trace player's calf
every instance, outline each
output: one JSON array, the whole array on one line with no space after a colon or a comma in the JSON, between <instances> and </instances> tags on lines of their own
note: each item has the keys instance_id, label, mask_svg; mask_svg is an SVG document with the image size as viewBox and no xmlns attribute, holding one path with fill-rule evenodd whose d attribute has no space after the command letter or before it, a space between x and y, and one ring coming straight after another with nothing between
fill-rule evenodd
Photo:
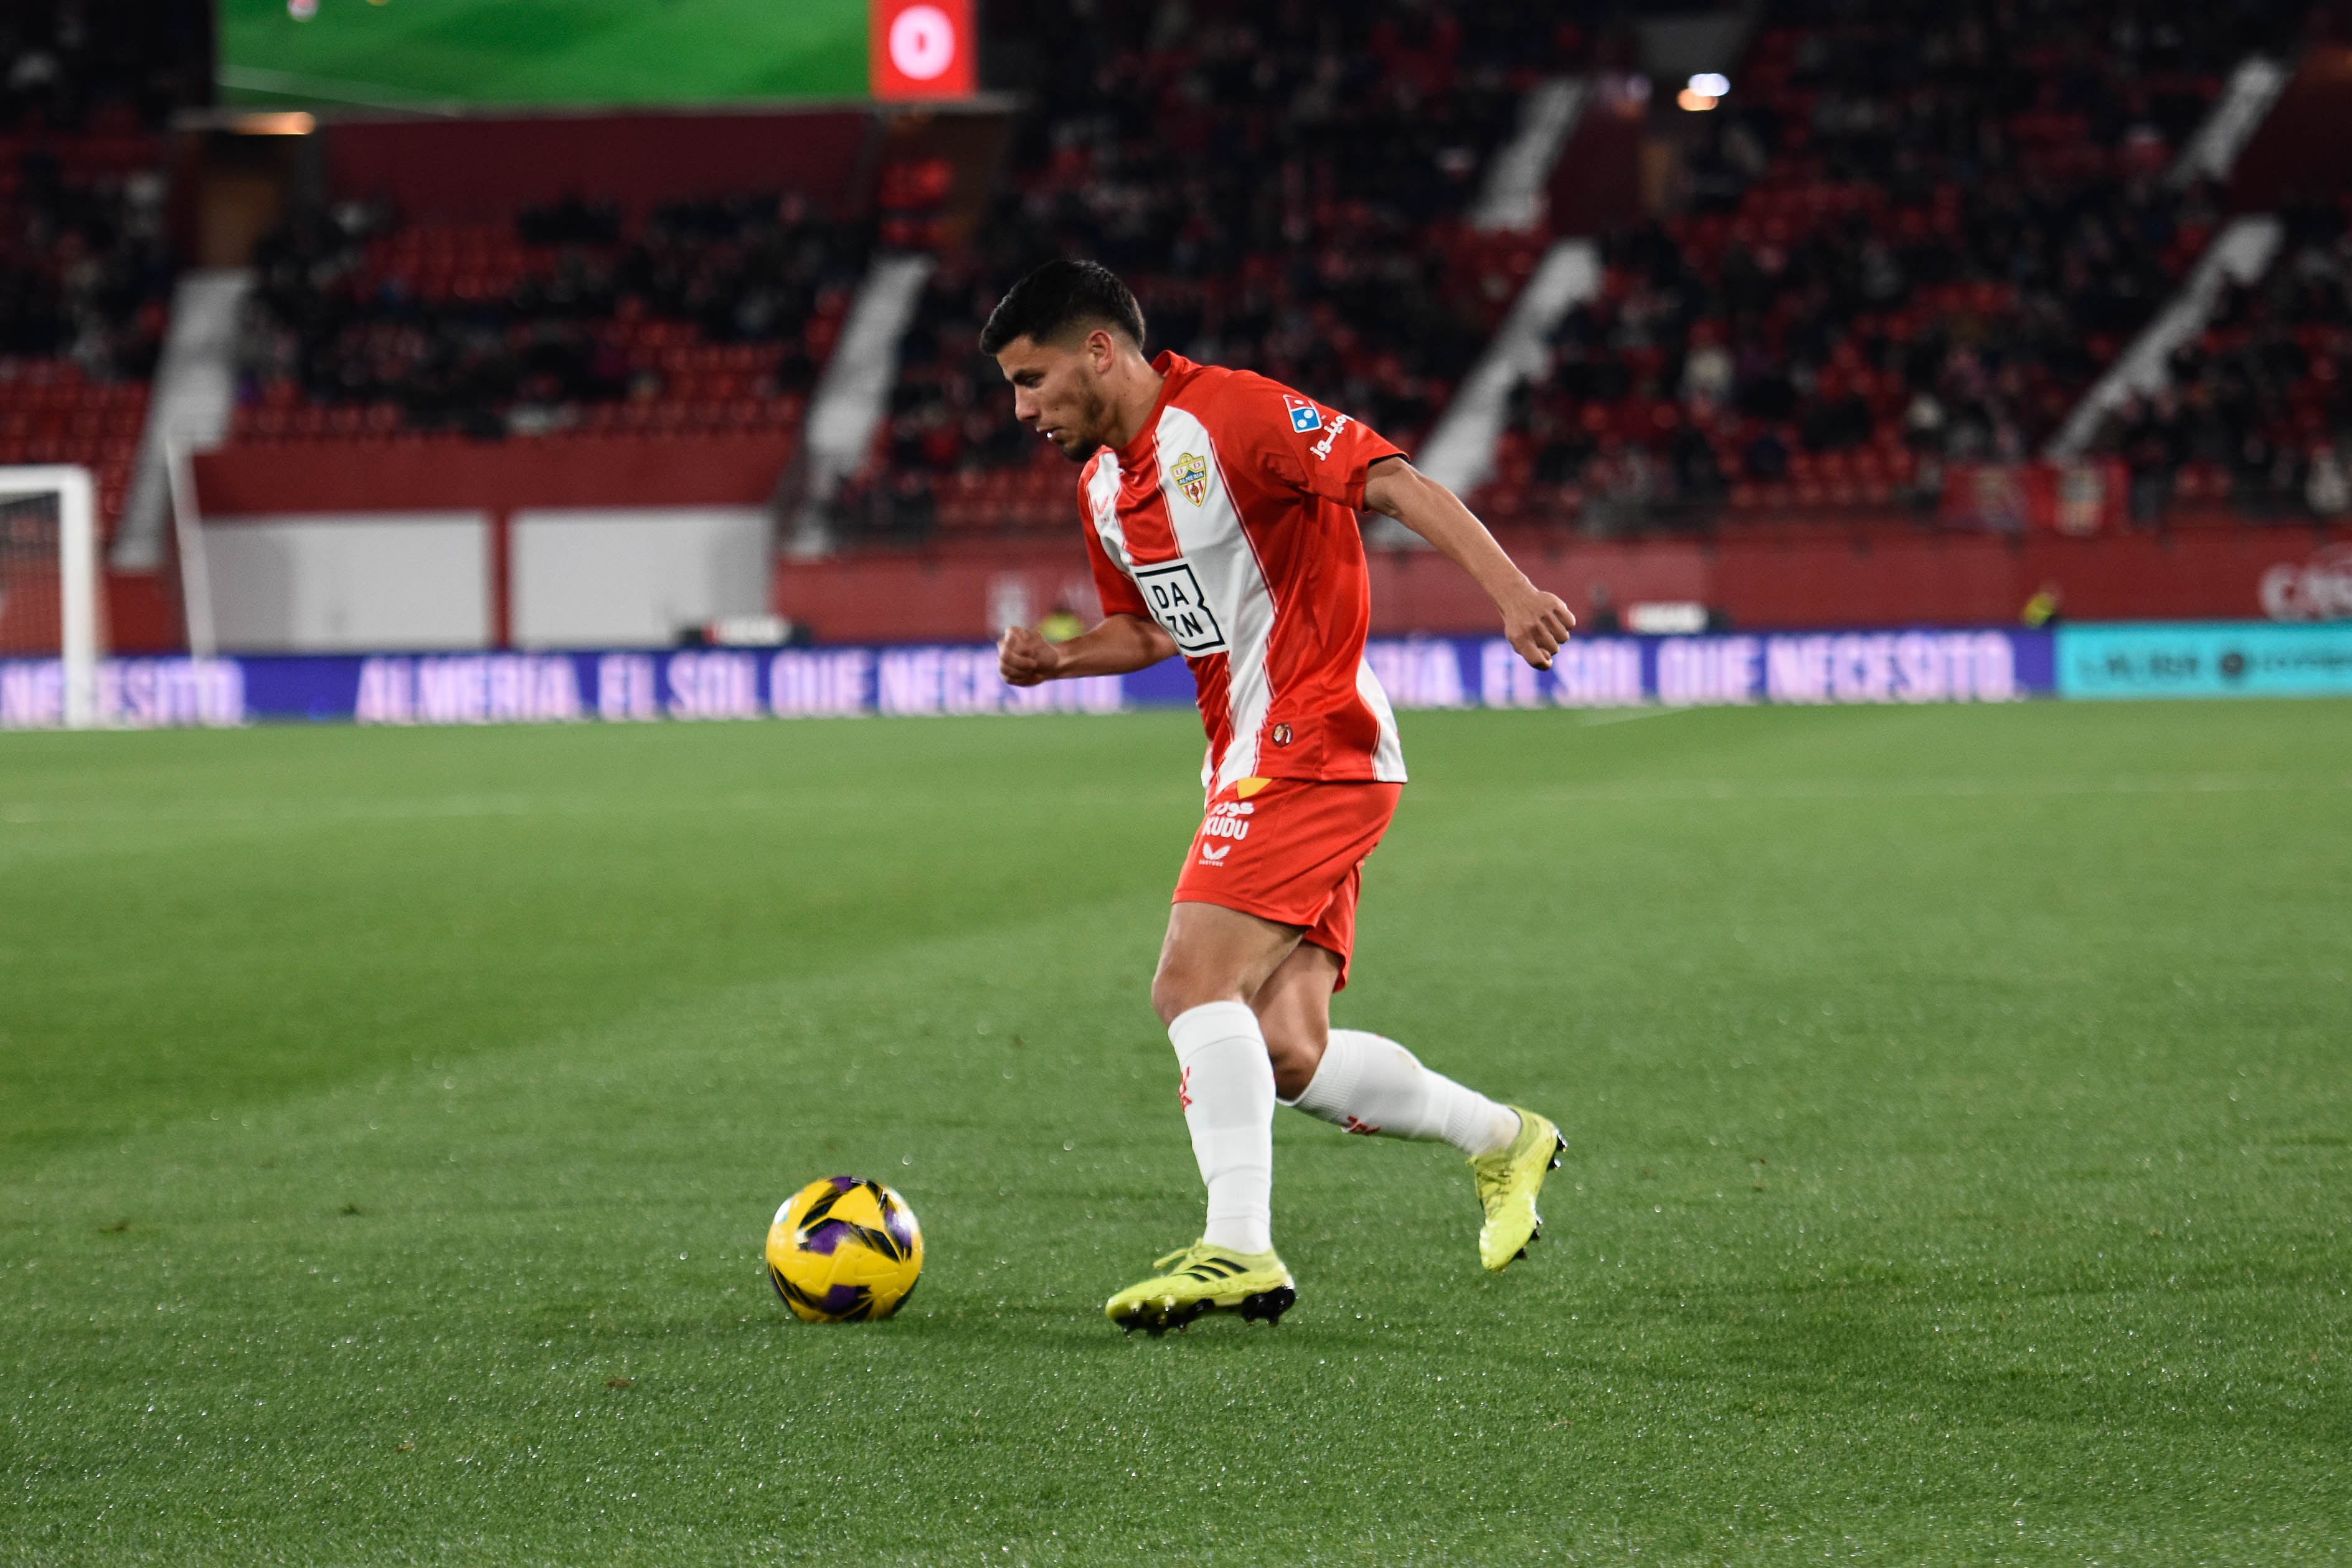
<instances>
[{"instance_id":1,"label":"player's calf","mask_svg":"<svg viewBox=\"0 0 2352 1568\"><path fill-rule=\"evenodd\" d=\"M1387 1037L1359 1030L1331 1029L1316 1073L1292 1102L1299 1110L1356 1133L1446 1142L1474 1159L1507 1149L1521 1131L1519 1113L1426 1068L1405 1047Z\"/></svg>"}]
</instances>

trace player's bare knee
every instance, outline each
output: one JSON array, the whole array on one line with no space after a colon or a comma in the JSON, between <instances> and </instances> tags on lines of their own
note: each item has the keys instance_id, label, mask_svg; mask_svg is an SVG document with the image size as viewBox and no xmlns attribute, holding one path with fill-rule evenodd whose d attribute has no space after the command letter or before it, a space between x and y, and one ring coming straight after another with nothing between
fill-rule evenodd
<instances>
[{"instance_id":1,"label":"player's bare knee","mask_svg":"<svg viewBox=\"0 0 2352 1568\"><path fill-rule=\"evenodd\" d=\"M1244 1000L1242 987L1233 977L1210 974L1197 966L1164 956L1151 985L1151 1002L1163 1026L1194 1007L1216 1002Z\"/></svg>"}]
</instances>

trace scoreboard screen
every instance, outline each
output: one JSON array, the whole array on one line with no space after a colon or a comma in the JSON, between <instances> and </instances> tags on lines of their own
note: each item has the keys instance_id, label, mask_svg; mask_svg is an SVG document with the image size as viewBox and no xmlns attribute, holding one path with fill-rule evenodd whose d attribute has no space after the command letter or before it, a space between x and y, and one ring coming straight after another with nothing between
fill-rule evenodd
<instances>
[{"instance_id":1,"label":"scoreboard screen","mask_svg":"<svg viewBox=\"0 0 2352 1568\"><path fill-rule=\"evenodd\" d=\"M966 98L976 87L973 0L218 0L218 100L228 105L378 110L719 104L802 100Z\"/></svg>"}]
</instances>

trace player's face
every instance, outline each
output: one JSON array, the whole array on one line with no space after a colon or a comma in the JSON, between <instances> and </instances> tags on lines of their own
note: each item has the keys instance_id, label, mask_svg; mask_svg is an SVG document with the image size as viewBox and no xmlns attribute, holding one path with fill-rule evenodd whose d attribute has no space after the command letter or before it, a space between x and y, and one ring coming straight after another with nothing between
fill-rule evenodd
<instances>
[{"instance_id":1,"label":"player's face","mask_svg":"<svg viewBox=\"0 0 2352 1568\"><path fill-rule=\"evenodd\" d=\"M1108 333L1098 331L1076 344L1040 343L1026 335L1013 341L996 355L1001 370L1014 390L1014 412L1021 422L1053 442L1072 461L1084 462L1104 443L1109 429L1112 407L1100 382L1114 350Z\"/></svg>"}]
</instances>

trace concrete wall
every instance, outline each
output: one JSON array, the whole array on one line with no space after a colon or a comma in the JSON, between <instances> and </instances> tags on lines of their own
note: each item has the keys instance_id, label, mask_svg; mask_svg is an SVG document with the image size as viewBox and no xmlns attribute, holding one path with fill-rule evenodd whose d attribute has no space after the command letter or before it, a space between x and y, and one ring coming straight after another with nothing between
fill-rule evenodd
<instances>
[{"instance_id":1,"label":"concrete wall","mask_svg":"<svg viewBox=\"0 0 2352 1568\"><path fill-rule=\"evenodd\" d=\"M2352 528L2219 523L2154 534L1996 536L1950 531L1790 530L1788 535L1727 533L1713 542L1665 539L1615 542L1507 530L1501 541L1538 585L1559 595L1581 616L1593 609L1593 585L1605 583L1617 607L1647 601L1692 601L1722 609L1741 630L2010 624L2040 585L2057 584L2068 616L2084 619L2249 619L2333 603L2352 544ZM1068 536L1024 543L859 554L816 562L780 561L774 574L777 610L811 626L822 643L992 639L1015 605L1032 619L1066 595L1094 614L1082 548L1074 525ZM1433 552L1379 550L1369 558L1373 636L1490 633L1496 612L1468 577Z\"/></svg>"},{"instance_id":2,"label":"concrete wall","mask_svg":"<svg viewBox=\"0 0 2352 1568\"><path fill-rule=\"evenodd\" d=\"M492 628L488 517L480 512L405 512L282 514L210 520L203 532L212 586L216 639L224 651L268 652L479 648L488 643Z\"/></svg>"},{"instance_id":3,"label":"concrete wall","mask_svg":"<svg viewBox=\"0 0 2352 1568\"><path fill-rule=\"evenodd\" d=\"M498 552L493 517L481 511L268 513L210 521L204 531L221 648L254 652L479 649L494 646L497 631ZM511 515L508 574L510 640L524 647L673 646L681 629L724 616L765 613L770 595L768 515L757 507L521 509Z\"/></svg>"},{"instance_id":4,"label":"concrete wall","mask_svg":"<svg viewBox=\"0 0 2352 1568\"><path fill-rule=\"evenodd\" d=\"M727 616L764 614L768 608L768 516L761 508L521 510L513 515L512 640L521 647L672 647L680 629Z\"/></svg>"}]
</instances>

